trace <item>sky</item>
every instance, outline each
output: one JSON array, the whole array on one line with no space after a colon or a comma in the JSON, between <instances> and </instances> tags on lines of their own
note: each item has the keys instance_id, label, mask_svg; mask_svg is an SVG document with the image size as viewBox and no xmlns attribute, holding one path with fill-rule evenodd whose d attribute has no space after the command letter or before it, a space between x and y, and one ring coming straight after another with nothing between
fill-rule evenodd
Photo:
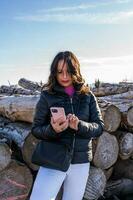
<instances>
[{"instance_id":1,"label":"sky","mask_svg":"<svg viewBox=\"0 0 133 200\"><path fill-rule=\"evenodd\" d=\"M133 81L133 0L53 0L1 0L0 3L0 85L17 84L20 78L25 78L32 81L39 82L47 82L49 74L50 65L54 57L58 52L68 50L73 52L77 57L80 63L82 74L88 84L94 83L97 78L102 82L106 82L117 83L124 80Z\"/></svg>"}]
</instances>

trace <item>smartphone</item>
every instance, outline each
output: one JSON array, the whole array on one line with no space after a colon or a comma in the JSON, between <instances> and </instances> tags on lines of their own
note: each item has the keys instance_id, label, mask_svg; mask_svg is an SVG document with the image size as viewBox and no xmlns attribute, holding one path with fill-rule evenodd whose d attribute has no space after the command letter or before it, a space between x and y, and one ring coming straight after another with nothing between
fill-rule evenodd
<instances>
[{"instance_id":1,"label":"smartphone","mask_svg":"<svg viewBox=\"0 0 133 200\"><path fill-rule=\"evenodd\" d=\"M63 120L67 120L66 119L65 111L63 107L51 107L50 109L52 116L54 120L55 121L60 118L62 117Z\"/></svg>"}]
</instances>

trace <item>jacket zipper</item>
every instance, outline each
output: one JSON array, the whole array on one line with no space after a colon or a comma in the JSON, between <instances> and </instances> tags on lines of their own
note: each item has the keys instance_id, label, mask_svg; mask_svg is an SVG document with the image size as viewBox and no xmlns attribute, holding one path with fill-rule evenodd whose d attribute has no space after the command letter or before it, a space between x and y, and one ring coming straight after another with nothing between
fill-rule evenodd
<instances>
[{"instance_id":1,"label":"jacket zipper","mask_svg":"<svg viewBox=\"0 0 133 200\"><path fill-rule=\"evenodd\" d=\"M72 114L74 114L73 101L72 97L70 97L70 102L71 106ZM75 139L75 132L74 134L72 146L72 155L74 151Z\"/></svg>"}]
</instances>

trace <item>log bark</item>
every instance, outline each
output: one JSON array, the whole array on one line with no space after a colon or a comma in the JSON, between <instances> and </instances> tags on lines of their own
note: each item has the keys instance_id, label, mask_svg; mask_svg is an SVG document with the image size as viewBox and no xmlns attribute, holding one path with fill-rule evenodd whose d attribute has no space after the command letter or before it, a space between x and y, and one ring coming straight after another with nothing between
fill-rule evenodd
<instances>
[{"instance_id":1,"label":"log bark","mask_svg":"<svg viewBox=\"0 0 133 200\"><path fill-rule=\"evenodd\" d=\"M93 89L94 94L98 97L105 96L113 95L118 94L124 93L129 91L133 91L133 84L129 84L131 85L109 85L104 87L94 88Z\"/></svg>"},{"instance_id":2,"label":"log bark","mask_svg":"<svg viewBox=\"0 0 133 200\"><path fill-rule=\"evenodd\" d=\"M16 199L27 200L32 186L33 180L32 176L30 171L24 164L16 162L17 161L13 160L12 161L8 166L8 167L3 170L0 174L0 199L3 200Z\"/></svg>"},{"instance_id":3,"label":"log bark","mask_svg":"<svg viewBox=\"0 0 133 200\"><path fill-rule=\"evenodd\" d=\"M132 179L133 181L133 160L131 159L124 160L118 159L119 160L115 163L113 172L112 177L114 179L118 179L125 178Z\"/></svg>"},{"instance_id":4,"label":"log bark","mask_svg":"<svg viewBox=\"0 0 133 200\"><path fill-rule=\"evenodd\" d=\"M122 178L122 179L117 180L113 181L113 180L108 181L106 186L104 195L107 199L108 198L115 195L120 195L133 194L133 180L129 179Z\"/></svg>"},{"instance_id":5,"label":"log bark","mask_svg":"<svg viewBox=\"0 0 133 200\"><path fill-rule=\"evenodd\" d=\"M10 96L0 97L0 115L1 115L8 118L12 121L23 121L27 122L32 123L34 114L35 112L35 107L39 99L39 95L31 96L32 95L28 96L22 95L24 96L20 96L14 97L16 96Z\"/></svg>"},{"instance_id":6,"label":"log bark","mask_svg":"<svg viewBox=\"0 0 133 200\"><path fill-rule=\"evenodd\" d=\"M121 119L121 114L119 108L112 104L108 102L104 101L102 101L98 100L99 105L101 110L102 116L104 120L105 129L104 127L104 129L108 132L113 132L117 130L120 125Z\"/></svg>"},{"instance_id":7,"label":"log bark","mask_svg":"<svg viewBox=\"0 0 133 200\"><path fill-rule=\"evenodd\" d=\"M24 88L32 91L37 91L35 90L40 91L41 91L42 83L35 82L28 80L24 78L22 78L18 81L18 85L19 85Z\"/></svg>"},{"instance_id":8,"label":"log bark","mask_svg":"<svg viewBox=\"0 0 133 200\"><path fill-rule=\"evenodd\" d=\"M133 152L130 158L131 159L133 160Z\"/></svg>"},{"instance_id":9,"label":"log bark","mask_svg":"<svg viewBox=\"0 0 133 200\"><path fill-rule=\"evenodd\" d=\"M119 101L118 102L123 99L133 100L133 90L131 91L130 91L123 93L112 95L101 97L100 98L105 100L108 101L112 101L110 102L115 101L113 102L117 101L115 102Z\"/></svg>"},{"instance_id":10,"label":"log bark","mask_svg":"<svg viewBox=\"0 0 133 200\"><path fill-rule=\"evenodd\" d=\"M110 167L110 168L103 170L106 177L106 180L109 180L113 172L113 167Z\"/></svg>"},{"instance_id":11,"label":"log bark","mask_svg":"<svg viewBox=\"0 0 133 200\"><path fill-rule=\"evenodd\" d=\"M99 168L98 168L91 166L90 169L89 176L87 181L86 190L85 188L84 198L88 200L95 200L93 199L97 200L101 195L103 195L104 190L106 185L106 178L103 171Z\"/></svg>"},{"instance_id":12,"label":"log bark","mask_svg":"<svg viewBox=\"0 0 133 200\"><path fill-rule=\"evenodd\" d=\"M5 168L6 168L11 161L11 151L7 144L3 143L0 142L0 172Z\"/></svg>"},{"instance_id":13,"label":"log bark","mask_svg":"<svg viewBox=\"0 0 133 200\"><path fill-rule=\"evenodd\" d=\"M35 95L36 93L36 95L40 93L41 92L33 91L19 87L17 86L19 85L13 85L9 86L3 85L1 86L0 87L0 94L7 95L8 96L13 95L17 96L18 95Z\"/></svg>"},{"instance_id":14,"label":"log bark","mask_svg":"<svg viewBox=\"0 0 133 200\"><path fill-rule=\"evenodd\" d=\"M26 138L22 148L22 152L24 161L25 161L30 168L34 170L38 170L39 168L40 167L36 165L31 162L31 159L33 152L34 151L36 146L39 141L37 138L36 138L30 133Z\"/></svg>"},{"instance_id":15,"label":"log bark","mask_svg":"<svg viewBox=\"0 0 133 200\"><path fill-rule=\"evenodd\" d=\"M114 95L114 96L105 97L101 97L100 96L99 101L107 102L110 103L114 105L120 110L121 116L121 124L120 124L123 129L128 130L132 132L133 132L133 96L129 96L131 97L130 99L128 95L128 98L124 98L126 97L119 99L121 98L115 98L113 97L118 95Z\"/></svg>"},{"instance_id":16,"label":"log bark","mask_svg":"<svg viewBox=\"0 0 133 200\"><path fill-rule=\"evenodd\" d=\"M3 127L8 124L11 123L11 122L12 121L7 118L0 116L0 127Z\"/></svg>"},{"instance_id":17,"label":"log bark","mask_svg":"<svg viewBox=\"0 0 133 200\"><path fill-rule=\"evenodd\" d=\"M25 140L25 139L29 133L31 129L31 124L23 123L15 122L13 123L9 123L3 126L0 126L0 138L2 139L4 138L10 141L11 144L12 140L17 146L21 148L22 147Z\"/></svg>"},{"instance_id":18,"label":"log bark","mask_svg":"<svg viewBox=\"0 0 133 200\"><path fill-rule=\"evenodd\" d=\"M110 134L109 133L104 131L102 135L98 138L97 143L97 145L93 160L93 162L95 166L100 168L103 169L107 169L111 167L116 161L118 157L118 153L119 149L117 140L115 136Z\"/></svg>"}]
</instances>

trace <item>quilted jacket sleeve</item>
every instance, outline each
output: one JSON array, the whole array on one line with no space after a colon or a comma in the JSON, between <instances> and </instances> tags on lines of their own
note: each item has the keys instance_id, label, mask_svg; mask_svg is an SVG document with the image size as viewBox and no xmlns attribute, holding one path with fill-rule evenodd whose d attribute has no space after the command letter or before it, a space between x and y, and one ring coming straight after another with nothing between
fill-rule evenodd
<instances>
[{"instance_id":1,"label":"quilted jacket sleeve","mask_svg":"<svg viewBox=\"0 0 133 200\"><path fill-rule=\"evenodd\" d=\"M49 120L49 111L48 104L44 93L42 90L40 97L40 98L36 106L34 118L32 125L31 132L36 138L40 139L55 138L59 137L60 134L57 134L52 127Z\"/></svg>"},{"instance_id":2,"label":"quilted jacket sleeve","mask_svg":"<svg viewBox=\"0 0 133 200\"><path fill-rule=\"evenodd\" d=\"M104 127L104 123L102 117L101 112L96 99L95 95L92 93L91 92L90 107L90 118L89 122L86 122L81 120L79 121L77 134L78 134L83 137L86 138L93 138L97 137L101 135Z\"/></svg>"}]
</instances>

